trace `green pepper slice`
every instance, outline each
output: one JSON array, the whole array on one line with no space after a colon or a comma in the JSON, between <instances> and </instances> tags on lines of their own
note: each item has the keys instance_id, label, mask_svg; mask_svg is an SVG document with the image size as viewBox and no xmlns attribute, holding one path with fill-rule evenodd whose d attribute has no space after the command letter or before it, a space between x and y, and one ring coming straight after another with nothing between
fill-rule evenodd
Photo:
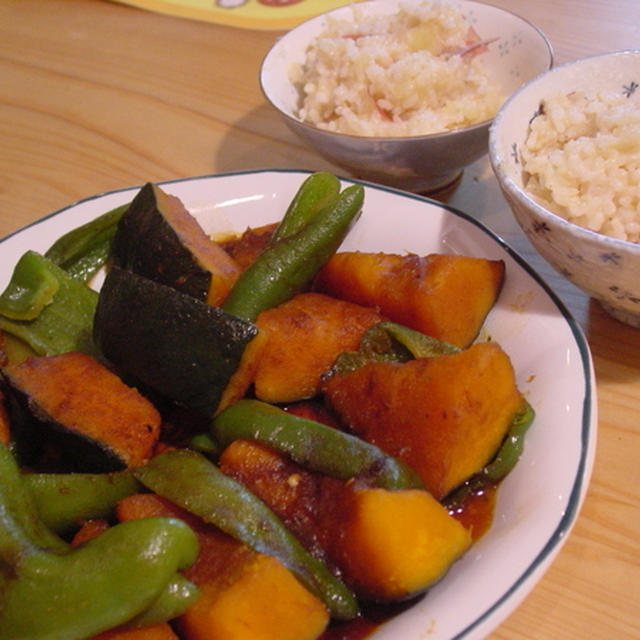
<instances>
[{"instance_id":1,"label":"green pepper slice","mask_svg":"<svg viewBox=\"0 0 640 640\"><path fill-rule=\"evenodd\" d=\"M198 587L187 579L180 573L176 573L159 595L145 610L125 623L122 627L128 629L133 629L150 626L171 620L185 612L187 608L197 600L200 595L200 591Z\"/></svg>"},{"instance_id":2,"label":"green pepper slice","mask_svg":"<svg viewBox=\"0 0 640 640\"><path fill-rule=\"evenodd\" d=\"M74 350L78 350L93 354L95 350L91 336L94 315L99 295L84 284L73 278L62 269L43 256L33 251L28 251L16 265L12 278L12 283L25 282L24 270L39 271L44 279L52 278L59 284L50 302L41 306L36 318L20 320L0 315L0 328L25 342L39 355L52 355ZM30 296L29 292L24 291L24 297ZM13 286L10 282L9 289Z\"/></svg>"},{"instance_id":3,"label":"green pepper slice","mask_svg":"<svg viewBox=\"0 0 640 640\"><path fill-rule=\"evenodd\" d=\"M363 478L375 486L391 490L424 487L417 475L403 463L386 454L377 447L354 436L317 422L291 414L275 406L257 400L243 399L227 408L214 418L211 427L213 437L223 448L236 439L250 439L266 444L287 455L303 467L334 477L346 480L356 477Z\"/></svg>"},{"instance_id":4,"label":"green pepper slice","mask_svg":"<svg viewBox=\"0 0 640 640\"><path fill-rule=\"evenodd\" d=\"M351 619L357 615L358 607L355 598L342 582L333 575L323 563L309 554L269 508L243 485L223 473L203 455L194 451L182 449L164 452L133 471L136 478L151 490L210 523L259 552L276 557L313 593L323 601L333 616L339 619Z\"/></svg>"},{"instance_id":5,"label":"green pepper slice","mask_svg":"<svg viewBox=\"0 0 640 640\"><path fill-rule=\"evenodd\" d=\"M59 238L44 254L46 258L66 271L74 278L82 282L88 282L106 262L119 221L130 204L126 204L115 208L101 215L85 224L73 229Z\"/></svg>"},{"instance_id":6,"label":"green pepper slice","mask_svg":"<svg viewBox=\"0 0 640 640\"><path fill-rule=\"evenodd\" d=\"M307 177L297 191L281 221L273 233L270 244L274 244L286 237L295 234L313 219L317 214L336 200L340 191L340 182L335 175L325 172L316 172Z\"/></svg>"},{"instance_id":7,"label":"green pepper slice","mask_svg":"<svg viewBox=\"0 0 640 640\"><path fill-rule=\"evenodd\" d=\"M177 572L193 563L199 550L196 534L182 521L172 518L148 518L118 524L76 549L52 542L55 538L38 519L29 492L25 486L14 458L4 445L0 445L0 572L3 600L0 615L0 637L15 640L80 640L124 623L154 607L173 582L182 586L176 593L186 594ZM171 611L178 609L175 599Z\"/></svg>"},{"instance_id":8,"label":"green pepper slice","mask_svg":"<svg viewBox=\"0 0 640 640\"><path fill-rule=\"evenodd\" d=\"M343 190L335 201L316 215L296 233L288 235L276 243L267 247L241 275L236 282L223 305L226 312L251 321L255 320L261 311L274 307L289 299L304 289L342 242L348 231L361 212L364 199L364 188L360 185L353 185Z\"/></svg>"},{"instance_id":9,"label":"green pepper slice","mask_svg":"<svg viewBox=\"0 0 640 640\"><path fill-rule=\"evenodd\" d=\"M111 517L118 501L141 490L141 485L128 470L123 472L97 474L83 473L60 474L28 473L23 475L23 481L33 497L40 519L50 529L60 535L68 533L82 521L92 519L107 519Z\"/></svg>"},{"instance_id":10,"label":"green pepper slice","mask_svg":"<svg viewBox=\"0 0 640 640\"><path fill-rule=\"evenodd\" d=\"M37 254L33 252L26 252L19 260L14 269L13 275L6 289L0 296L0 314L13 320L32 320L37 317L44 308L52 302L60 286L59 281L51 271L45 267Z\"/></svg>"},{"instance_id":11,"label":"green pepper slice","mask_svg":"<svg viewBox=\"0 0 640 640\"><path fill-rule=\"evenodd\" d=\"M444 503L451 511L459 508L467 497L472 494L480 491L485 487L496 484L511 472L520 458L524 449L525 436L535 417L535 412L533 408L528 402L524 401L523 407L513 418L506 436L497 453L488 464L445 498Z\"/></svg>"},{"instance_id":12,"label":"green pepper slice","mask_svg":"<svg viewBox=\"0 0 640 640\"><path fill-rule=\"evenodd\" d=\"M356 369L370 362L406 362L414 358L433 357L454 353L460 350L455 346L399 324L388 321L383 321L372 326L365 333L357 351L344 352L339 355L331 369L326 375L343 374Z\"/></svg>"}]
</instances>

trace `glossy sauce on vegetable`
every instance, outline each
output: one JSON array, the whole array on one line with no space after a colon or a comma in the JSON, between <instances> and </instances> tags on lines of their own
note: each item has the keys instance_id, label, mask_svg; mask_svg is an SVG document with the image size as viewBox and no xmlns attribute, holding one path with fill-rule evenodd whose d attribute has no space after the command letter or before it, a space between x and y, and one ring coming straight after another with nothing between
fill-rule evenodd
<instances>
[{"instance_id":1,"label":"glossy sauce on vegetable","mask_svg":"<svg viewBox=\"0 0 640 640\"><path fill-rule=\"evenodd\" d=\"M495 507L498 484L492 484L483 487L469 494L461 505L455 509L450 511L450 514L459 521L470 531L474 542L487 532L491 524Z\"/></svg>"},{"instance_id":2,"label":"glossy sauce on vegetable","mask_svg":"<svg viewBox=\"0 0 640 640\"><path fill-rule=\"evenodd\" d=\"M362 613L359 617L352 621L344 623L333 624L320 636L319 640L363 640L373 634L379 626L415 605L424 596L420 596L404 602L384 605L385 604L363 606Z\"/></svg>"}]
</instances>

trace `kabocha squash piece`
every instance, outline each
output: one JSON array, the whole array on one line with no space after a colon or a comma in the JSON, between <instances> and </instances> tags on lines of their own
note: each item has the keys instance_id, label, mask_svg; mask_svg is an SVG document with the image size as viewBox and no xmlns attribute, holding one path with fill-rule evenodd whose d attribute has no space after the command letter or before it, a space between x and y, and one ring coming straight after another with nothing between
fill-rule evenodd
<instances>
[{"instance_id":1,"label":"kabocha squash piece","mask_svg":"<svg viewBox=\"0 0 640 640\"><path fill-rule=\"evenodd\" d=\"M252 368L262 343L257 327L251 323L225 313L218 307L213 307L179 291L117 267L111 267L100 292L94 323L94 338L104 354L126 378L130 378L141 388L152 390L162 397L210 416L218 409L244 394L252 378Z\"/></svg>"},{"instance_id":2,"label":"kabocha squash piece","mask_svg":"<svg viewBox=\"0 0 640 640\"><path fill-rule=\"evenodd\" d=\"M374 486L390 489L422 488L422 482L414 472L403 463L387 455L377 447L341 430L328 425L293 414L271 404L252 399L246 398L240 400L220 413L211 423L211 433L219 446L224 447L235 440L246 439L262 443L282 453L307 469L344 480L358 479Z\"/></svg>"},{"instance_id":3,"label":"kabocha squash piece","mask_svg":"<svg viewBox=\"0 0 640 640\"><path fill-rule=\"evenodd\" d=\"M120 220L112 245L111 258L116 265L167 285L213 305L219 305L224 299L240 273L240 269L228 253L207 235L197 221L186 209L178 198L166 193L156 185L147 182L138 193Z\"/></svg>"},{"instance_id":4,"label":"kabocha squash piece","mask_svg":"<svg viewBox=\"0 0 640 640\"><path fill-rule=\"evenodd\" d=\"M154 406L136 390L126 385L113 373L88 355L78 352L69 352L55 356L30 358L17 365L9 365L2 370L5 391L9 399L9 413L18 451L28 459L31 445L47 442L60 457L61 463L66 470L99 472L113 471L143 464L148 460L159 437L161 418Z\"/></svg>"},{"instance_id":5,"label":"kabocha squash piece","mask_svg":"<svg viewBox=\"0 0 640 640\"><path fill-rule=\"evenodd\" d=\"M201 596L176 622L183 637L191 640L313 640L323 632L329 621L327 610L320 601L309 593L278 560L253 550L155 494L139 494L122 500L118 508L118 515L121 520L163 515L180 518L187 522L197 534L200 546L199 554L194 564L183 573L200 588Z\"/></svg>"},{"instance_id":6,"label":"kabocha squash piece","mask_svg":"<svg viewBox=\"0 0 640 640\"><path fill-rule=\"evenodd\" d=\"M73 547L78 547L92 539L97 537L110 528L111 524L106 520L100 519L88 520L83 523L73 536L70 543Z\"/></svg>"},{"instance_id":7,"label":"kabocha squash piece","mask_svg":"<svg viewBox=\"0 0 640 640\"><path fill-rule=\"evenodd\" d=\"M323 514L329 513L338 502L338 497L344 486L344 481L325 475L308 471L285 455L262 443L248 440L236 440L224 449L219 458L220 467L222 471L248 488L271 508L291 532L311 554L324 562L338 576L339 570L329 557L327 535L336 536L339 529L331 530L322 526Z\"/></svg>"},{"instance_id":8,"label":"kabocha squash piece","mask_svg":"<svg viewBox=\"0 0 640 640\"><path fill-rule=\"evenodd\" d=\"M411 328L459 347L466 347L474 340L500 292L504 276L504 265L502 261L454 255L433 254L426 256L374 253L344 252L333 255L315 279L314 287L317 291L365 306L378 308L382 314L392 321Z\"/></svg>"},{"instance_id":9,"label":"kabocha squash piece","mask_svg":"<svg viewBox=\"0 0 640 640\"><path fill-rule=\"evenodd\" d=\"M248 488L271 508L310 553L321 560L336 574L341 573L329 556L325 529L321 526L322 514L329 511L329 505L335 505L345 482L336 478L308 471L288 457L265 444L252 440L235 440L222 451L219 460L221 470ZM337 535L335 530L330 535Z\"/></svg>"},{"instance_id":10,"label":"kabocha squash piece","mask_svg":"<svg viewBox=\"0 0 640 640\"><path fill-rule=\"evenodd\" d=\"M241 235L223 240L218 241L220 245L232 258L239 267L243 270L247 268L268 245L278 224L279 223L272 223L256 228L247 228Z\"/></svg>"},{"instance_id":11,"label":"kabocha squash piece","mask_svg":"<svg viewBox=\"0 0 640 640\"><path fill-rule=\"evenodd\" d=\"M321 376L328 370L341 352L356 349L366 329L382 320L378 311L316 293L302 293L273 309L263 311L256 320L256 325L268 335L258 362L254 381L256 397L267 402L276 403L291 402L312 397L317 394Z\"/></svg>"},{"instance_id":12,"label":"kabocha squash piece","mask_svg":"<svg viewBox=\"0 0 640 640\"><path fill-rule=\"evenodd\" d=\"M508 357L497 343L477 343L468 349L455 354L411 360L405 363L371 363L348 373L335 375L325 381L323 389L327 403L356 434L406 463L420 475L427 489L439 500L472 475L482 469L498 450L514 418L526 403L516 385L513 368Z\"/></svg>"},{"instance_id":13,"label":"kabocha squash piece","mask_svg":"<svg viewBox=\"0 0 640 640\"><path fill-rule=\"evenodd\" d=\"M212 581L201 586L201 597L177 622L185 637L191 640L309 640L317 639L328 625L329 617L321 602L305 590L287 569L274 558L263 554L255 554L241 567L237 567L237 575L227 576L232 584L222 584Z\"/></svg>"},{"instance_id":14,"label":"kabocha squash piece","mask_svg":"<svg viewBox=\"0 0 640 640\"><path fill-rule=\"evenodd\" d=\"M246 485L270 506L307 548L333 566L361 599L379 601L391 601L404 599L425 589L439 579L470 544L470 535L461 524L449 515L446 509L427 492L419 489L391 490L368 487L359 482L345 482L308 471L267 446L248 441L236 441L223 451L220 461L222 469Z\"/></svg>"},{"instance_id":15,"label":"kabocha squash piece","mask_svg":"<svg viewBox=\"0 0 640 640\"><path fill-rule=\"evenodd\" d=\"M307 552L299 542L268 507L243 485L228 476L201 454L185 449L163 452L135 471L136 478L146 487L201 518L249 546L254 550L276 558L313 594L323 602L333 617L343 620L354 619L360 612L355 598L346 587L324 564Z\"/></svg>"},{"instance_id":16,"label":"kabocha squash piece","mask_svg":"<svg viewBox=\"0 0 640 640\"><path fill-rule=\"evenodd\" d=\"M401 600L418 593L438 581L471 544L471 535L434 497L424 490L389 491L377 488L360 488L350 484L341 495L336 510L341 536L328 537L333 559L342 570L344 578L361 597L376 601Z\"/></svg>"}]
</instances>

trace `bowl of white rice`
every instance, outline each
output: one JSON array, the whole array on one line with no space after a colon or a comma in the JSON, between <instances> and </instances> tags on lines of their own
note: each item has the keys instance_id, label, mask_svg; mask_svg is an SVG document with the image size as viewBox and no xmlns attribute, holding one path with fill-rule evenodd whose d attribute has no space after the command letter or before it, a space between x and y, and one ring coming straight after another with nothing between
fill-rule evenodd
<instances>
[{"instance_id":1,"label":"bowl of white rice","mask_svg":"<svg viewBox=\"0 0 640 640\"><path fill-rule=\"evenodd\" d=\"M357 178L417 192L431 192L452 184L464 168L487 153L488 128L502 102L526 81L552 67L553 51L545 35L531 23L508 11L470 0L367 0L329 11L300 25L280 38L266 55L260 71L260 83L266 98L298 136L325 158Z\"/></svg>"},{"instance_id":2,"label":"bowl of white rice","mask_svg":"<svg viewBox=\"0 0 640 640\"><path fill-rule=\"evenodd\" d=\"M640 49L607 53L565 64L543 74L520 89L501 108L490 129L489 152L493 170L518 222L538 252L564 276L601 303L608 312L623 322L640 327Z\"/></svg>"}]
</instances>

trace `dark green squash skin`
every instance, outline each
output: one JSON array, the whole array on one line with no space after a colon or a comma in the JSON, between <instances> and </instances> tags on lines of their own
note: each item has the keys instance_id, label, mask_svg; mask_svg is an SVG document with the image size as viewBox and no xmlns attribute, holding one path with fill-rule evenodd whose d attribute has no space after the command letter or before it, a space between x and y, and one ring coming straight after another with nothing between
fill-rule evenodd
<instances>
[{"instance_id":1,"label":"dark green squash skin","mask_svg":"<svg viewBox=\"0 0 640 640\"><path fill-rule=\"evenodd\" d=\"M86 472L105 473L126 469L126 461L118 452L104 443L57 421L40 407L38 403L15 384L7 374L0 375L0 387L6 399L6 406L11 420L12 447L20 463L41 471L63 472Z\"/></svg>"},{"instance_id":2,"label":"dark green squash skin","mask_svg":"<svg viewBox=\"0 0 640 640\"><path fill-rule=\"evenodd\" d=\"M181 242L176 232L165 218L159 208L153 185L147 182L139 191L119 221L111 249L110 258L115 265L177 289L200 300L206 299L212 277L211 273L199 264L197 258Z\"/></svg>"},{"instance_id":3,"label":"dark green squash skin","mask_svg":"<svg viewBox=\"0 0 640 640\"><path fill-rule=\"evenodd\" d=\"M128 271L113 266L109 270L100 292L94 323L94 339L104 355L115 367L120 375L143 390L149 389L164 398L208 416L214 413L231 378L237 370L246 347L259 332L254 324L231 315L181 292Z\"/></svg>"}]
</instances>

